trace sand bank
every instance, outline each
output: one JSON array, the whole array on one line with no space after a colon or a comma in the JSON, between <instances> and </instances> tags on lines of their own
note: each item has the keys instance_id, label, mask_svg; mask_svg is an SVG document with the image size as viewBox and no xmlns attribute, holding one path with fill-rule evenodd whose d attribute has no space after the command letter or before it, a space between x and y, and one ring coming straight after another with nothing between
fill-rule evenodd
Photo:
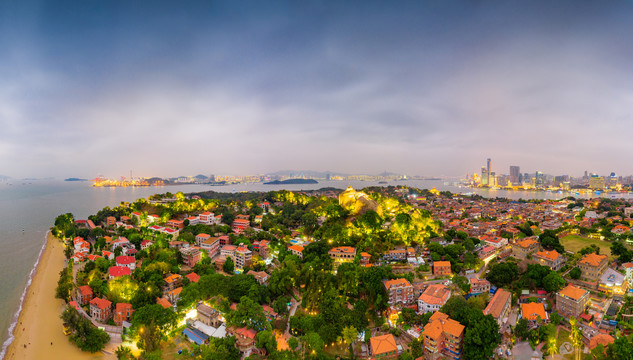
<instances>
[{"instance_id":1,"label":"sand bank","mask_svg":"<svg viewBox=\"0 0 633 360\"><path fill-rule=\"evenodd\" d=\"M9 347L5 356L6 360L39 359L61 360L72 359L117 359L113 354L97 353L93 354L80 351L63 333L60 316L64 308L64 301L55 298L55 291L60 271L64 268L65 258L63 254L63 246L60 241L49 234L46 247L38 264L36 273L30 286L15 328L13 334L15 338ZM112 351L111 346L107 351Z\"/></svg>"}]
</instances>

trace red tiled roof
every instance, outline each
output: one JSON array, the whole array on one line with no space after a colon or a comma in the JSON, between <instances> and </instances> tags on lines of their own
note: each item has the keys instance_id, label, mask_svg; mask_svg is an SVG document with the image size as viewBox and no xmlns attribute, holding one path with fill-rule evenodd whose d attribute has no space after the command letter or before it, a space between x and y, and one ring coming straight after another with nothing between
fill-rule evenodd
<instances>
[{"instance_id":1,"label":"red tiled roof","mask_svg":"<svg viewBox=\"0 0 633 360\"><path fill-rule=\"evenodd\" d=\"M109 308L112 304L109 300L100 298L95 298L90 301L91 306L92 305L94 305L100 309L104 310L105 309Z\"/></svg>"},{"instance_id":2,"label":"red tiled roof","mask_svg":"<svg viewBox=\"0 0 633 360\"><path fill-rule=\"evenodd\" d=\"M121 266L113 266L109 268L109 275L113 277L130 276L131 274L131 269L127 267Z\"/></svg>"}]
</instances>

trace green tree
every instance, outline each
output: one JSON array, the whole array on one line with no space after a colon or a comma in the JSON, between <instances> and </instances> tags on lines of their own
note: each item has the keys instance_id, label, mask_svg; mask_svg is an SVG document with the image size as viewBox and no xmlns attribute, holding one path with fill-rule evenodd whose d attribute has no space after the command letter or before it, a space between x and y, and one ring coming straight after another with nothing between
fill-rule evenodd
<instances>
[{"instance_id":1,"label":"green tree","mask_svg":"<svg viewBox=\"0 0 633 360\"><path fill-rule=\"evenodd\" d=\"M629 360L633 360L633 345L629 339L625 337L618 337L614 342L608 346L607 351L607 359Z\"/></svg>"},{"instance_id":2,"label":"green tree","mask_svg":"<svg viewBox=\"0 0 633 360\"><path fill-rule=\"evenodd\" d=\"M470 322L464 336L463 345L464 343L463 351L464 359L482 360L491 358L493 356L494 350L501 342L501 335L499 332L499 327L497 323L491 315L484 316L480 311L475 313L477 319Z\"/></svg>"},{"instance_id":3,"label":"green tree","mask_svg":"<svg viewBox=\"0 0 633 360\"><path fill-rule=\"evenodd\" d=\"M122 345L120 345L115 351L115 355L117 356L117 360L130 360L134 359L134 357L130 348Z\"/></svg>"},{"instance_id":4,"label":"green tree","mask_svg":"<svg viewBox=\"0 0 633 360\"><path fill-rule=\"evenodd\" d=\"M324 342L319 334L315 332L310 332L305 335L302 338L306 347L306 350L314 352L319 352L323 349L324 345Z\"/></svg>"},{"instance_id":5,"label":"green tree","mask_svg":"<svg viewBox=\"0 0 633 360\"><path fill-rule=\"evenodd\" d=\"M297 338L293 337L291 337L287 342L290 349L294 351L298 346L299 342L298 342Z\"/></svg>"},{"instance_id":6,"label":"green tree","mask_svg":"<svg viewBox=\"0 0 633 360\"><path fill-rule=\"evenodd\" d=\"M517 323L517 324L514 330L514 335L518 338L523 340L528 338L529 334L529 325L528 321L524 318L521 318Z\"/></svg>"},{"instance_id":7,"label":"green tree","mask_svg":"<svg viewBox=\"0 0 633 360\"><path fill-rule=\"evenodd\" d=\"M566 283L564 279L555 271L551 271L548 275L543 278L542 283L543 287L547 292L552 293L558 292Z\"/></svg>"},{"instance_id":8,"label":"green tree","mask_svg":"<svg viewBox=\"0 0 633 360\"><path fill-rule=\"evenodd\" d=\"M349 344L350 359L354 357L353 348L353 344L356 339L357 335L357 331L355 327L351 326L348 326L343 328L342 332L342 336L344 341Z\"/></svg>"},{"instance_id":9,"label":"green tree","mask_svg":"<svg viewBox=\"0 0 633 360\"><path fill-rule=\"evenodd\" d=\"M461 290L466 294L468 294L470 290L470 284L469 280L465 277L457 275L454 275L452 281L457 285L458 285Z\"/></svg>"},{"instance_id":10,"label":"green tree","mask_svg":"<svg viewBox=\"0 0 633 360\"><path fill-rule=\"evenodd\" d=\"M573 279L579 279L582 273L580 268L579 267L575 267L569 272L569 276Z\"/></svg>"},{"instance_id":11,"label":"green tree","mask_svg":"<svg viewBox=\"0 0 633 360\"><path fill-rule=\"evenodd\" d=\"M227 319L229 324L240 327L246 327L258 330L259 331L271 328L265 316L262 306L253 301L252 299L246 296L242 296L239 303L238 302L236 311L230 312Z\"/></svg>"},{"instance_id":12,"label":"green tree","mask_svg":"<svg viewBox=\"0 0 633 360\"><path fill-rule=\"evenodd\" d=\"M257 344L256 342L258 348L265 348L269 354L271 354L276 351L277 347L277 343L275 335L272 330L264 330L257 333L256 338Z\"/></svg>"},{"instance_id":13,"label":"green tree","mask_svg":"<svg viewBox=\"0 0 633 360\"><path fill-rule=\"evenodd\" d=\"M517 279L518 274L519 270L516 264L511 262L502 262L493 265L486 276L486 279L498 287L506 286L510 284Z\"/></svg>"},{"instance_id":14,"label":"green tree","mask_svg":"<svg viewBox=\"0 0 633 360\"><path fill-rule=\"evenodd\" d=\"M227 257L225 262L223 265L223 271L228 274L233 274L234 272L235 266L234 268L234 263L231 257Z\"/></svg>"}]
</instances>

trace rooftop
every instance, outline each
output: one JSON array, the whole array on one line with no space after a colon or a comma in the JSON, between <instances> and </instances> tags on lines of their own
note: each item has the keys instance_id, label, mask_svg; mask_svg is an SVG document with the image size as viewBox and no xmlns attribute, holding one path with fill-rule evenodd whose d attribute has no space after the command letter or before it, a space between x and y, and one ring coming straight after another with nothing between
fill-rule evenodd
<instances>
[{"instance_id":1,"label":"rooftop","mask_svg":"<svg viewBox=\"0 0 633 360\"><path fill-rule=\"evenodd\" d=\"M392 334L387 334L385 335L377 336L370 338L371 349L374 356L381 354L397 351L397 347L395 339Z\"/></svg>"}]
</instances>

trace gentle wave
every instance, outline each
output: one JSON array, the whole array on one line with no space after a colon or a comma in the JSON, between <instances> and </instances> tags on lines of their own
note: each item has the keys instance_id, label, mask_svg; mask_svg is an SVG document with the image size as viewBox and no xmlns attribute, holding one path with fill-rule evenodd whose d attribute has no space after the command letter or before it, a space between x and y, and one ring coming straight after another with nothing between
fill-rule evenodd
<instances>
[{"instance_id":1,"label":"gentle wave","mask_svg":"<svg viewBox=\"0 0 633 360\"><path fill-rule=\"evenodd\" d=\"M18 319L23 307L24 301L28 292L29 288L36 273L41 258L48 243L48 238L50 231L49 229L45 235L45 240L34 265L30 273L24 290L20 298L19 307L14 315L13 320L10 325L8 329L9 335L7 339L3 344L0 353L0 359L4 359L7 350L9 346L15 338L13 334L14 329L17 325Z\"/></svg>"}]
</instances>

